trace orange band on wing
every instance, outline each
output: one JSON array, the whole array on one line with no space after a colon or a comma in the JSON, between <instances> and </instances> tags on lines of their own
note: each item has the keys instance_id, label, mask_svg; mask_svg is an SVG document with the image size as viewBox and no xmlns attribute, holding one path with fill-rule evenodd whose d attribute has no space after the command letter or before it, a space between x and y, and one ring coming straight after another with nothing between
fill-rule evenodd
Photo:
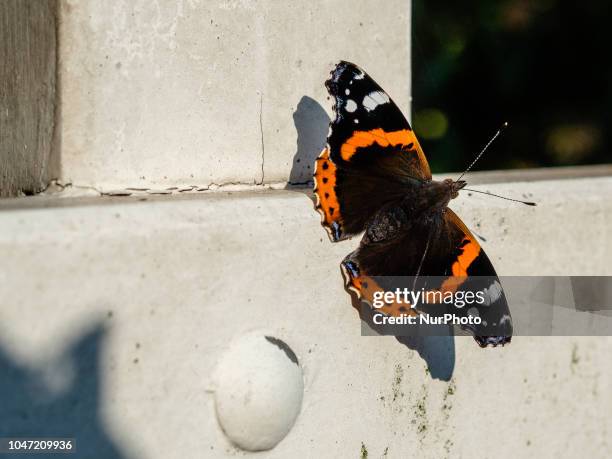
<instances>
[{"instance_id":1,"label":"orange band on wing","mask_svg":"<svg viewBox=\"0 0 612 459\"><path fill-rule=\"evenodd\" d=\"M481 250L480 246L477 241L467 236L462 241L462 253L458 256L456 261L452 264L451 269L453 277L450 277L444 281L441 287L441 291L444 292L448 291L455 292L464 283L468 276L467 271L469 267L479 255Z\"/></svg>"},{"instance_id":2,"label":"orange band on wing","mask_svg":"<svg viewBox=\"0 0 612 459\"><path fill-rule=\"evenodd\" d=\"M335 191L336 179L336 166L329 157L329 150L325 148L315 162L314 185L314 190L317 201L316 208L321 215L321 222L328 232L333 241L334 237L331 231L332 223L336 222L340 225L341 219L339 202Z\"/></svg>"},{"instance_id":3,"label":"orange band on wing","mask_svg":"<svg viewBox=\"0 0 612 459\"><path fill-rule=\"evenodd\" d=\"M477 241L466 236L462 241L466 244L462 246L462 252L452 266L452 272L454 276L467 276L467 270L469 267L478 256L480 252L481 248Z\"/></svg>"},{"instance_id":4,"label":"orange band on wing","mask_svg":"<svg viewBox=\"0 0 612 459\"><path fill-rule=\"evenodd\" d=\"M390 302L384 302L384 305L378 308L374 307L374 296L376 292L382 292L384 296L385 290L372 278L366 275L360 275L356 277L352 276L344 266L342 266L344 276L347 288L356 293L359 300L364 301L374 309L388 316L400 317L403 313L410 316L417 316L419 312L408 303L401 303L396 301ZM382 297L380 300L384 301Z\"/></svg>"},{"instance_id":5,"label":"orange band on wing","mask_svg":"<svg viewBox=\"0 0 612 459\"><path fill-rule=\"evenodd\" d=\"M419 160L428 176L430 173L429 167L423 152L413 131L406 129L395 131L387 132L379 128L368 131L357 131L348 139L342 144L340 153L342 158L347 162L355 154L358 148L368 147L376 143L382 147L391 146L404 146L410 149L415 149L419 157Z\"/></svg>"}]
</instances>

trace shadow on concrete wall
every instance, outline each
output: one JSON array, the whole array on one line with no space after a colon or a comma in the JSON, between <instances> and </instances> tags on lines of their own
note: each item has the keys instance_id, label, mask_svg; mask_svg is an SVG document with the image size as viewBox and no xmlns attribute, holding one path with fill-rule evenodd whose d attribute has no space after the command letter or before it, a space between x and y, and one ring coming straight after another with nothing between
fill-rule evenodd
<instances>
[{"instance_id":1,"label":"shadow on concrete wall","mask_svg":"<svg viewBox=\"0 0 612 459\"><path fill-rule=\"evenodd\" d=\"M412 350L417 351L420 356L426 363L428 367L429 373L432 379L439 379L445 381L449 381L453 375L455 363L455 344L453 336L404 336L395 338L401 343Z\"/></svg>"},{"instance_id":2,"label":"shadow on concrete wall","mask_svg":"<svg viewBox=\"0 0 612 459\"><path fill-rule=\"evenodd\" d=\"M397 341L411 350L417 352L422 359L426 362L429 374L432 379L437 379L445 381L450 381L454 372L455 360L455 347L454 336L442 336L396 336ZM364 324L362 326L370 329L366 334L384 334L384 327L375 324L373 320L374 310L364 303L362 304L353 291L347 291L351 296L351 300L353 307L359 311L359 315Z\"/></svg>"},{"instance_id":3,"label":"shadow on concrete wall","mask_svg":"<svg viewBox=\"0 0 612 459\"><path fill-rule=\"evenodd\" d=\"M126 458L106 430L101 415L101 355L106 333L105 325L99 324L74 343L57 361L50 364L48 368L30 368L16 362L0 349L0 438L15 437L49 437L76 438L76 454L69 457ZM39 454L30 455L26 454L4 455L0 454L1 458L10 457L21 458L46 456Z\"/></svg>"},{"instance_id":4,"label":"shadow on concrete wall","mask_svg":"<svg viewBox=\"0 0 612 459\"><path fill-rule=\"evenodd\" d=\"M312 181L315 160L318 156L325 145L330 119L322 106L313 99L307 96L303 96L300 101L293 115L293 118L297 133L297 144L289 179L288 188L294 185L306 185Z\"/></svg>"}]
</instances>

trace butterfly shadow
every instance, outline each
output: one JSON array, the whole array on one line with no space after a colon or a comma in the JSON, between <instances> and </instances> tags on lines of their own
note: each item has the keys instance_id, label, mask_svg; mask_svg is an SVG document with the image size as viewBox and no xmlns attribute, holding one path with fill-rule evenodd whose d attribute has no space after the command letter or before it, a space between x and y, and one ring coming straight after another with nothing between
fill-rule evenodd
<instances>
[{"instance_id":1,"label":"butterfly shadow","mask_svg":"<svg viewBox=\"0 0 612 459\"><path fill-rule=\"evenodd\" d=\"M124 459L128 457L113 439L108 430L103 419L101 398L102 388L101 360L107 329L101 322L87 331L54 361L34 364L17 361L0 347L0 438L21 437L71 438L75 440L78 457L99 457ZM15 454L1 457L42 457L39 455Z\"/></svg>"},{"instance_id":2,"label":"butterfly shadow","mask_svg":"<svg viewBox=\"0 0 612 459\"><path fill-rule=\"evenodd\" d=\"M395 336L398 342L410 349L417 352L422 359L426 362L428 373L432 379L438 379L444 381L450 381L453 375L455 364L455 346L454 335L427 336L415 335L413 336ZM353 291L347 290L351 295L352 305L356 308L359 313L363 328L367 334L381 335L386 334L383 326L374 323L373 316L375 311L366 304L361 302Z\"/></svg>"},{"instance_id":3,"label":"butterfly shadow","mask_svg":"<svg viewBox=\"0 0 612 459\"><path fill-rule=\"evenodd\" d=\"M325 110L319 103L310 97L304 95L300 100L293 115L293 119L297 134L297 143L292 165L286 189L292 189L296 191L296 187L303 187L310 184L313 180L314 164L316 159L325 145L330 121L330 119Z\"/></svg>"}]
</instances>

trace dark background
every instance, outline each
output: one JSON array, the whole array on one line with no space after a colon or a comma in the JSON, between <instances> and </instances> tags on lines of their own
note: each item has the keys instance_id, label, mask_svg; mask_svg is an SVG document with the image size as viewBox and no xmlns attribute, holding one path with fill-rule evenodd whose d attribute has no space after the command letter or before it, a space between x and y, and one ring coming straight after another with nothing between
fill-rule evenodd
<instances>
[{"instance_id":1,"label":"dark background","mask_svg":"<svg viewBox=\"0 0 612 459\"><path fill-rule=\"evenodd\" d=\"M607 163L611 160L609 127L612 122L612 1L541 0L483 0L460 2L453 0L413 0L413 124L434 172L463 170L502 123L507 120L511 125L473 169L498 169Z\"/></svg>"}]
</instances>

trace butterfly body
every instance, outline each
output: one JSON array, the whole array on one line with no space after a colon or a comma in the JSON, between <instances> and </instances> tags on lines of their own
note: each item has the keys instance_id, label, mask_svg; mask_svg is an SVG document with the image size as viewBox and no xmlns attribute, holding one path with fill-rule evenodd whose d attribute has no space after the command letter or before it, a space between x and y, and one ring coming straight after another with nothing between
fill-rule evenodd
<instances>
[{"instance_id":1,"label":"butterfly body","mask_svg":"<svg viewBox=\"0 0 612 459\"><path fill-rule=\"evenodd\" d=\"M377 242L389 239L399 232L408 230L415 225L419 225L432 228L432 230L442 222L449 202L458 196L458 190L465 186L465 182L455 182L448 179L443 181L428 181L422 182L417 186L407 187L407 193L402 199L385 206L379 211L375 215L365 226L364 242Z\"/></svg>"},{"instance_id":2,"label":"butterfly body","mask_svg":"<svg viewBox=\"0 0 612 459\"><path fill-rule=\"evenodd\" d=\"M448 205L467 183L450 179L433 181L426 157L410 125L384 90L357 65L342 61L336 66L325 86L334 99L335 119L331 122L327 145L315 163L314 189L322 224L327 231L331 241L335 242L363 233L359 247L345 258L341 265L347 289L357 294L359 299L368 303L376 289L381 290L377 277L420 276L426 288L441 291L473 290L480 287L488 294L487 303L496 307L476 311L480 316L497 325L504 324L499 335L474 336L480 346L504 344L510 341L512 328L506 300L492 265L476 239ZM395 306L382 308L382 312L391 315L401 314L405 308Z\"/></svg>"}]
</instances>

